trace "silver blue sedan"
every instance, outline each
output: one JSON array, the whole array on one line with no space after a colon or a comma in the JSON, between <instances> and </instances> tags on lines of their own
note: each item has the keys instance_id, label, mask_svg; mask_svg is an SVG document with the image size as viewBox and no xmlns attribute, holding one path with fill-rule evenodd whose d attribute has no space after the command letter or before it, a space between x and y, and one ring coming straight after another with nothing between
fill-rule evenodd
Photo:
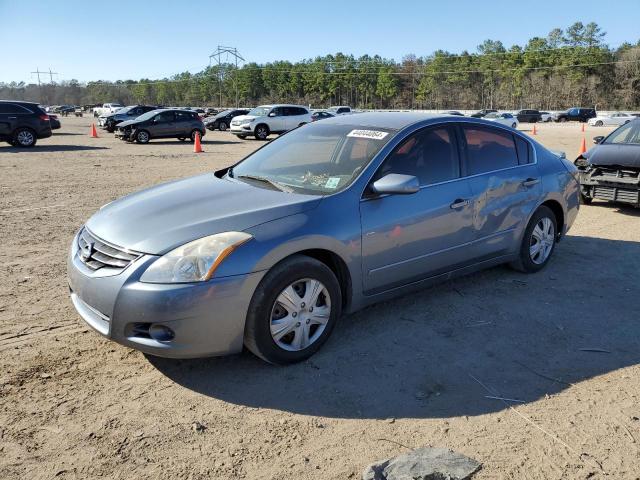
<instances>
[{"instance_id":1,"label":"silver blue sedan","mask_svg":"<svg viewBox=\"0 0 640 480\"><path fill-rule=\"evenodd\" d=\"M130 195L106 205L88 220L73 240L67 265L72 302L83 319L101 334L117 342L154 355L179 358L230 354L246 348L269 362L284 364L306 359L322 346L343 314L437 282L505 262L524 272L537 272L549 262L556 245L574 221L578 211L579 188L574 165L513 129L480 119L400 113L365 113L357 115L340 116L300 127L267 144L230 168L164 184Z\"/></svg>"}]
</instances>

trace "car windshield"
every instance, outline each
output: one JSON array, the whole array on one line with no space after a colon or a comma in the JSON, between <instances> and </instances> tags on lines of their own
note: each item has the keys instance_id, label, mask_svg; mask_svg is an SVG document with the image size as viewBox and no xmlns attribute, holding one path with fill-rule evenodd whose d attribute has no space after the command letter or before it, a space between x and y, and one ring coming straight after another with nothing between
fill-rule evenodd
<instances>
[{"instance_id":1,"label":"car windshield","mask_svg":"<svg viewBox=\"0 0 640 480\"><path fill-rule=\"evenodd\" d=\"M156 115L159 111L160 110L154 110L147 112L137 117L136 120L141 121L145 121L150 119Z\"/></svg>"},{"instance_id":2,"label":"car windshield","mask_svg":"<svg viewBox=\"0 0 640 480\"><path fill-rule=\"evenodd\" d=\"M489 119L493 118L497 118L500 116L496 113L487 113L484 118Z\"/></svg>"},{"instance_id":3,"label":"car windshield","mask_svg":"<svg viewBox=\"0 0 640 480\"><path fill-rule=\"evenodd\" d=\"M248 115L259 117L262 116L266 116L271 109L271 107L261 106L253 108L249 111Z\"/></svg>"},{"instance_id":4,"label":"car windshield","mask_svg":"<svg viewBox=\"0 0 640 480\"><path fill-rule=\"evenodd\" d=\"M603 142L605 144L640 144L640 121L633 121L619 128L609 135Z\"/></svg>"},{"instance_id":5,"label":"car windshield","mask_svg":"<svg viewBox=\"0 0 640 480\"><path fill-rule=\"evenodd\" d=\"M225 110L219 113L214 117L218 118L221 118L226 116L233 111L229 109L230 110Z\"/></svg>"},{"instance_id":6,"label":"car windshield","mask_svg":"<svg viewBox=\"0 0 640 480\"><path fill-rule=\"evenodd\" d=\"M230 177L242 180L242 176L251 182L258 180L286 187L299 193L316 194L331 194L344 189L352 182L394 134L393 130L378 128L366 128L353 125L329 125L320 123L307 125L290 132L264 146L237 165L229 173Z\"/></svg>"}]
</instances>

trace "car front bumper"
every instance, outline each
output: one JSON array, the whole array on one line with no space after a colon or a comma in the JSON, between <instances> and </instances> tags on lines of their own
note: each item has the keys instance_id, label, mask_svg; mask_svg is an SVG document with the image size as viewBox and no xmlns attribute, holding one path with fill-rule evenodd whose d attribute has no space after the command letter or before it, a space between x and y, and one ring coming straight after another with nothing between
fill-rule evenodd
<instances>
[{"instance_id":1,"label":"car front bumper","mask_svg":"<svg viewBox=\"0 0 640 480\"><path fill-rule=\"evenodd\" d=\"M229 129L229 133L230 132L237 135L248 135L253 133L252 126L254 124L250 124L234 125L232 124Z\"/></svg>"},{"instance_id":2,"label":"car front bumper","mask_svg":"<svg viewBox=\"0 0 640 480\"><path fill-rule=\"evenodd\" d=\"M160 257L149 255L143 255L118 273L112 274L104 269L91 270L79 259L76 235L67 262L68 280L72 302L78 313L88 325L104 336L118 343L153 355L174 358L191 358L222 355L236 353L242 350L246 315L252 295L262 277L262 272L213 279L207 282L183 284L153 284L140 282L139 278L149 265ZM149 332L158 329L169 329L173 336L169 341L156 340Z\"/></svg>"}]
</instances>

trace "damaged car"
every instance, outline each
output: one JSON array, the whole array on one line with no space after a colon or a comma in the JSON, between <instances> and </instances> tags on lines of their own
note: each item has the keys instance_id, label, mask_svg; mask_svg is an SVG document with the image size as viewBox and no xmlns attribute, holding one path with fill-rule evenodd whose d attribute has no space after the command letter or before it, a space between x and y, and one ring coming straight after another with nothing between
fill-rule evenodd
<instances>
[{"instance_id":1,"label":"damaged car","mask_svg":"<svg viewBox=\"0 0 640 480\"><path fill-rule=\"evenodd\" d=\"M640 208L640 118L620 127L607 136L594 136L595 147L580 155L574 162L579 172L581 196L582 203L589 204L595 199L629 204Z\"/></svg>"},{"instance_id":2,"label":"damaged car","mask_svg":"<svg viewBox=\"0 0 640 480\"><path fill-rule=\"evenodd\" d=\"M115 136L125 141L146 144L152 139L163 138L176 138L181 141L189 139L194 142L197 134L201 138L205 135L206 131L204 124L196 112L188 110L178 109L159 109L150 111L141 115L135 119L121 122L118 126Z\"/></svg>"}]
</instances>

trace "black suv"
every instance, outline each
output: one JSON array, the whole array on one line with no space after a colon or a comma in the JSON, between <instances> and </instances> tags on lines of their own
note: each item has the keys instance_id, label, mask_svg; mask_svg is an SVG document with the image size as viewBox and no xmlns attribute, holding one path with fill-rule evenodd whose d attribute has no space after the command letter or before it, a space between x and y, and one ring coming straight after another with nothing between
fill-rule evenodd
<instances>
[{"instance_id":1,"label":"black suv","mask_svg":"<svg viewBox=\"0 0 640 480\"><path fill-rule=\"evenodd\" d=\"M129 120L122 122L117 126L117 130L115 136L127 141L134 141L138 143L147 143L150 139L161 138L177 138L182 141L184 141L189 138L193 141L199 132L201 139L205 134L206 130L198 114L194 111L179 109L159 109L147 112L133 120Z\"/></svg>"},{"instance_id":2,"label":"black suv","mask_svg":"<svg viewBox=\"0 0 640 480\"><path fill-rule=\"evenodd\" d=\"M0 140L5 141L14 146L21 147L33 147L36 143L37 139L50 137L52 133L49 116L38 104L29 102L17 101L8 101L0 100Z\"/></svg>"},{"instance_id":3,"label":"black suv","mask_svg":"<svg viewBox=\"0 0 640 480\"><path fill-rule=\"evenodd\" d=\"M586 122L590 119L597 116L595 108L583 108L575 107L563 112L556 113L553 117L554 121L559 122L573 121Z\"/></svg>"},{"instance_id":4,"label":"black suv","mask_svg":"<svg viewBox=\"0 0 640 480\"><path fill-rule=\"evenodd\" d=\"M536 123L542 121L542 116L539 110L524 109L519 111L514 114L519 122L530 123Z\"/></svg>"},{"instance_id":5,"label":"black suv","mask_svg":"<svg viewBox=\"0 0 640 480\"><path fill-rule=\"evenodd\" d=\"M226 131L230 124L232 119L237 116L242 115L248 114L249 110L247 109L230 109L221 112L212 117L208 118L204 121L206 128L213 131L214 130Z\"/></svg>"},{"instance_id":6,"label":"black suv","mask_svg":"<svg viewBox=\"0 0 640 480\"><path fill-rule=\"evenodd\" d=\"M110 132L114 132L117 125L122 122L128 120L132 120L145 113L160 108L156 106L142 105L135 105L129 106L120 109L116 112L105 115L99 117L99 122L100 126Z\"/></svg>"}]
</instances>

